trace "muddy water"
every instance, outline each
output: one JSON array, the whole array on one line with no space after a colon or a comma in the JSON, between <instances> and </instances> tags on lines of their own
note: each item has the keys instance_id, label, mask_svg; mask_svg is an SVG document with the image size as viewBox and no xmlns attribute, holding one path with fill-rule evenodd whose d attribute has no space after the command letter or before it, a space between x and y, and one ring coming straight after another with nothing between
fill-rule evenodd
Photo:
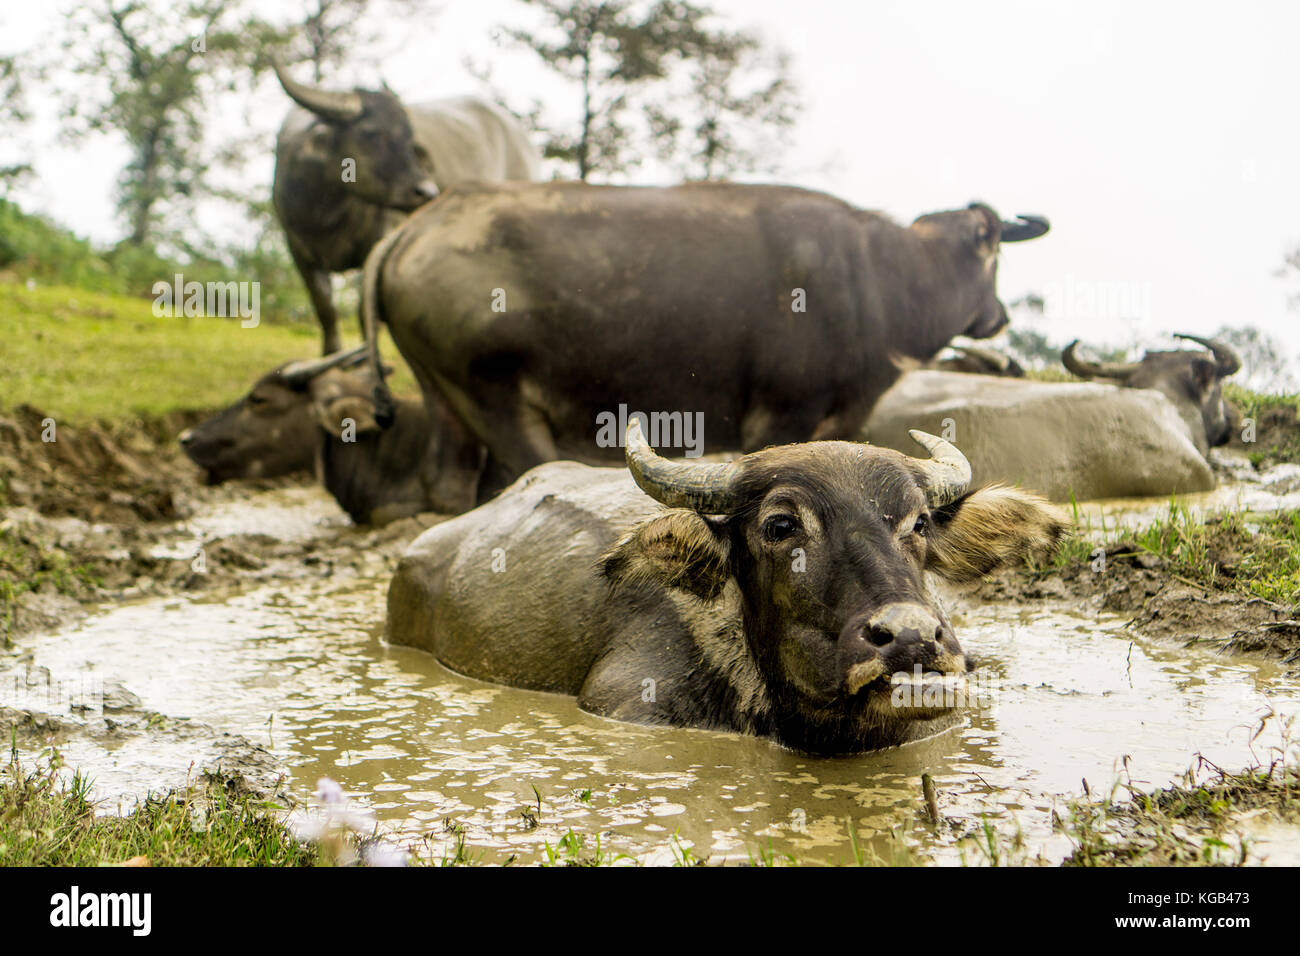
<instances>
[{"instance_id":1,"label":"muddy water","mask_svg":"<svg viewBox=\"0 0 1300 956\"><path fill-rule=\"evenodd\" d=\"M971 839L986 814L1004 831L1022 830L1030 850L1058 860L1070 847L1050 829L1051 814L1087 780L1094 793L1106 791L1124 770L1144 789L1175 781L1201 754L1227 769L1245 767L1280 742L1273 725L1251 743L1252 729L1264 713L1300 714L1300 685L1269 662L1132 638L1114 618L1077 617L1068 606L989 605L954 615L962 643L979 661L980 698L965 727L909 747L852 758L813 759L758 740L705 732L640 728L590 717L565 698L492 686L453 675L422 653L381 642L387 575L291 580L191 598L154 599L110 608L63 632L23 639L24 657L0 658L0 687L11 686L18 671L48 673L55 684L84 690L122 682L157 718L158 730L105 739L69 735L60 745L69 765L89 771L110 807L125 795L182 782L189 767L220 756L228 735L240 735L270 750L291 771L294 790L305 795L321 775L334 778L396 835L422 840L421 850L436 857L451 850L458 824L470 851L488 861L538 862L569 828L604 848L651 861L672 861L672 840L714 859L789 853L806 863L851 861L850 820L869 851L889 859L901 842L917 860L983 862ZM1300 833L1260 821L1265 852L1294 860ZM938 828L924 822L920 773L934 775L944 821ZM316 522L310 497L298 517Z\"/></svg>"},{"instance_id":2,"label":"muddy water","mask_svg":"<svg viewBox=\"0 0 1300 956\"><path fill-rule=\"evenodd\" d=\"M1127 498L1098 500L1080 503L1079 520L1082 529L1103 537L1120 529L1137 528L1169 515L1171 503L1175 503L1195 518L1202 519L1208 514L1235 511L1264 513L1300 509L1300 465L1282 463L1258 475L1243 458L1222 454L1218 460L1248 480L1224 480L1212 491L1158 498Z\"/></svg>"}]
</instances>

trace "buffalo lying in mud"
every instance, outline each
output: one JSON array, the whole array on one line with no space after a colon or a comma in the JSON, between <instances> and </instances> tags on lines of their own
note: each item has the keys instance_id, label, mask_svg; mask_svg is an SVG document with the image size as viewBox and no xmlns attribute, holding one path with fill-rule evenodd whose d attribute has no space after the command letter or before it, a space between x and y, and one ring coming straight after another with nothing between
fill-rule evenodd
<instances>
[{"instance_id":1,"label":"buffalo lying in mud","mask_svg":"<svg viewBox=\"0 0 1300 956\"><path fill-rule=\"evenodd\" d=\"M912 428L934 431L950 439L968 457L976 482L1000 481L1033 488L1051 499L1061 501L1136 496L1164 496L1209 490L1215 486L1214 473L1194 440L1204 431L1190 429L1174 404L1160 391L1091 383L1035 381L919 369L908 373L880 399L860 436L865 441L901 450L912 447L908 434Z\"/></svg>"},{"instance_id":2,"label":"buffalo lying in mud","mask_svg":"<svg viewBox=\"0 0 1300 956\"><path fill-rule=\"evenodd\" d=\"M322 328L324 355L336 352L341 346L329 274L361 267L372 246L408 212L434 197L438 191L462 182L537 179L541 157L518 120L496 104L476 97L453 97L406 106L389 91L331 92L295 82L277 65L276 72L283 89L297 104L284 121L277 140L272 201L295 263L304 280Z\"/></svg>"},{"instance_id":3,"label":"buffalo lying in mud","mask_svg":"<svg viewBox=\"0 0 1300 956\"><path fill-rule=\"evenodd\" d=\"M1005 223L986 205L926 215L905 226L823 194L790 187L711 183L662 188L634 188L551 182L460 187L421 209L377 245L366 263L362 311L376 366L375 326L383 320L420 383L435 430L423 475L434 510L458 514L474 506L485 447L497 489L537 464L559 458L596 463L618 460L618 440L600 441L598 424L618 407L702 415L711 449L755 450L773 444L854 437L874 404L908 361L928 361L956 334L987 338L1005 326L1008 317L995 291L999 244L1038 237L1049 229L1040 216Z\"/></svg>"},{"instance_id":4,"label":"buffalo lying in mud","mask_svg":"<svg viewBox=\"0 0 1300 956\"><path fill-rule=\"evenodd\" d=\"M185 453L204 470L209 484L242 478L276 477L315 465L320 481L357 524L381 524L426 510L417 468L428 440L429 426L421 401L398 399L391 428L380 430L373 415L373 377L347 368L365 361L363 347L312 361L288 363L262 376L242 400L179 436Z\"/></svg>"},{"instance_id":5,"label":"buffalo lying in mud","mask_svg":"<svg viewBox=\"0 0 1300 956\"><path fill-rule=\"evenodd\" d=\"M1180 333L1174 337L1198 343L1208 349L1212 355L1184 350L1146 352L1141 361L1130 363L1100 363L1083 360L1074 353L1079 341L1075 340L1062 352L1062 363L1070 372L1084 379L1109 381L1126 388L1156 390L1165 395L1177 410L1202 455L1207 454L1208 448L1227 444L1236 415L1222 393L1222 380L1240 370L1242 361L1235 351L1225 343Z\"/></svg>"},{"instance_id":6,"label":"buffalo lying in mud","mask_svg":"<svg viewBox=\"0 0 1300 956\"><path fill-rule=\"evenodd\" d=\"M388 638L429 650L450 668L478 679L576 696L583 710L621 720L766 735L792 748L819 753L855 752L900 744L938 732L957 723L956 698L969 665L948 619L927 584L926 571L955 581L975 577L1050 547L1065 530L1065 517L1035 495L1001 486L968 491L969 466L951 444L917 431L913 437L933 456L928 461L858 443L822 442L769 448L724 465L662 459L647 445L634 418L626 438L628 472L561 461L537 467L492 502L423 533L405 554L389 590Z\"/></svg>"}]
</instances>

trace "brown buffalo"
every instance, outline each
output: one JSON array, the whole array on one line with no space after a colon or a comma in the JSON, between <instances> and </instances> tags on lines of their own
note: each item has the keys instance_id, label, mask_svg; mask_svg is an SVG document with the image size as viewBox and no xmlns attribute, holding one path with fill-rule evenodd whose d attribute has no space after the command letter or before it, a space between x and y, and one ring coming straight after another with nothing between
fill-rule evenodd
<instances>
[{"instance_id":1,"label":"brown buffalo","mask_svg":"<svg viewBox=\"0 0 1300 956\"><path fill-rule=\"evenodd\" d=\"M316 360L288 363L262 376L243 399L179 436L185 453L204 470L209 484L244 478L270 478L313 467L326 488L357 524L379 524L426 510L418 468L428 439L428 422L420 400L398 399L391 427L381 430L375 422L373 410L374 380L368 373L349 369L365 360L362 348Z\"/></svg>"},{"instance_id":2,"label":"brown buffalo","mask_svg":"<svg viewBox=\"0 0 1300 956\"><path fill-rule=\"evenodd\" d=\"M1164 394L1186 422L1201 455L1207 454L1208 448L1225 444L1230 436L1234 412L1222 394L1222 380L1240 370L1242 361L1235 351L1225 343L1179 333L1175 337L1197 343L1208 349L1211 354L1181 350L1146 352L1140 361L1129 363L1107 363L1086 361L1074 354L1080 340L1073 341L1062 353L1062 363L1070 372L1084 379L1108 381L1129 388L1154 389Z\"/></svg>"}]
</instances>

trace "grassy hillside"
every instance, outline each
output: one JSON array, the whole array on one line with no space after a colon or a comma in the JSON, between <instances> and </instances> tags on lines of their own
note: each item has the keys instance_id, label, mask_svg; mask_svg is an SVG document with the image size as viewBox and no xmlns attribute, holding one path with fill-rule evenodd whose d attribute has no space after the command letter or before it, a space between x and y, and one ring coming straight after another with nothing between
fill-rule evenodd
<instances>
[{"instance_id":1,"label":"grassy hillside","mask_svg":"<svg viewBox=\"0 0 1300 956\"><path fill-rule=\"evenodd\" d=\"M319 333L315 326L262 324L245 330L237 319L201 317L154 317L152 300L61 286L39 286L30 290L22 283L0 282L0 321L3 325L3 343L0 347L0 407L27 403L56 418L65 421L120 420L184 410L220 408L243 395L258 376L286 360L314 357L319 351ZM413 380L399 360L394 345L385 338L384 359L401 367L392 384L399 393L415 391ZM352 325L353 340L360 339Z\"/></svg>"}]
</instances>

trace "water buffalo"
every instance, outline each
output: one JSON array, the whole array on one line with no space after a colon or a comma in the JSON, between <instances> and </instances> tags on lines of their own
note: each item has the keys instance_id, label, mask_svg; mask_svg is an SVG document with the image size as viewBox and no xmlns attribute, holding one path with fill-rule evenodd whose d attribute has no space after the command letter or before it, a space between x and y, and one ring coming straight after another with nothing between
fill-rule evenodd
<instances>
[{"instance_id":1,"label":"water buffalo","mask_svg":"<svg viewBox=\"0 0 1300 956\"><path fill-rule=\"evenodd\" d=\"M749 451L772 444L852 437L906 361L928 361L956 334L987 338L1008 321L995 288L999 243L1036 238L1049 230L1041 216L1006 224L985 204L922 216L907 227L820 193L790 187L713 183L660 188L636 188L554 182L458 187L417 212L375 247L366 264L361 313L377 366L376 322L384 320L420 383L436 431L423 475L436 510L457 514L473 506L485 446L504 484L537 464L559 458L596 463L618 460L621 432L602 434L619 409L695 417L707 426L711 448Z\"/></svg>"},{"instance_id":2,"label":"water buffalo","mask_svg":"<svg viewBox=\"0 0 1300 956\"><path fill-rule=\"evenodd\" d=\"M634 418L626 439L627 471L557 461L532 470L492 502L423 533L406 552L389 589L387 631L391 641L427 649L454 670L479 679L576 696L582 709L619 720L765 735L791 748L818 753L857 752L900 744L953 726L967 659L947 617L927 585L926 571L954 580L970 579L1050 547L1065 530L1065 516L1032 494L999 486L968 492L969 467L959 452L940 439L917 432L914 437L933 457L923 460L857 443L823 442L768 448L727 464L701 464L660 458L646 443Z\"/></svg>"},{"instance_id":3,"label":"water buffalo","mask_svg":"<svg viewBox=\"0 0 1300 956\"><path fill-rule=\"evenodd\" d=\"M1173 404L1160 391L1091 383L1034 381L920 369L906 374L879 400L859 438L900 450L910 448L909 430L916 428L933 431L951 440L968 459L976 482L1001 481L1030 487L1056 501L1178 494L1209 490L1215 486L1214 472L1196 446L1194 434Z\"/></svg>"},{"instance_id":4,"label":"water buffalo","mask_svg":"<svg viewBox=\"0 0 1300 956\"><path fill-rule=\"evenodd\" d=\"M540 157L519 121L499 106L477 97L454 97L406 106L390 91L326 91L293 81L277 64L276 72L283 89L296 103L278 134L272 201L294 261L305 282L322 329L324 355L338 351L341 345L329 274L360 267L372 246L408 212L434 197L440 189L473 180L526 180L538 177Z\"/></svg>"},{"instance_id":5,"label":"water buffalo","mask_svg":"<svg viewBox=\"0 0 1300 956\"><path fill-rule=\"evenodd\" d=\"M377 525L426 510L418 467L426 446L429 426L421 400L397 399L393 424L382 431L375 422L373 411L374 379L366 372L348 370L365 359L361 348L315 360L289 363L262 376L242 400L179 436L185 453L204 470L211 485L238 478L274 477L315 466L318 477L355 523Z\"/></svg>"},{"instance_id":6,"label":"water buffalo","mask_svg":"<svg viewBox=\"0 0 1300 956\"><path fill-rule=\"evenodd\" d=\"M1186 350L1148 351L1140 361L1132 363L1102 363L1085 361L1074 354L1079 341L1075 340L1062 352L1062 364L1072 373L1082 378L1107 380L1127 388L1157 390L1166 396L1186 423L1198 450L1205 456L1209 448L1226 444L1230 436L1234 412L1222 395L1222 380L1240 370L1242 361L1235 351L1225 343L1178 333L1175 337L1200 344L1210 351L1211 356Z\"/></svg>"}]
</instances>

